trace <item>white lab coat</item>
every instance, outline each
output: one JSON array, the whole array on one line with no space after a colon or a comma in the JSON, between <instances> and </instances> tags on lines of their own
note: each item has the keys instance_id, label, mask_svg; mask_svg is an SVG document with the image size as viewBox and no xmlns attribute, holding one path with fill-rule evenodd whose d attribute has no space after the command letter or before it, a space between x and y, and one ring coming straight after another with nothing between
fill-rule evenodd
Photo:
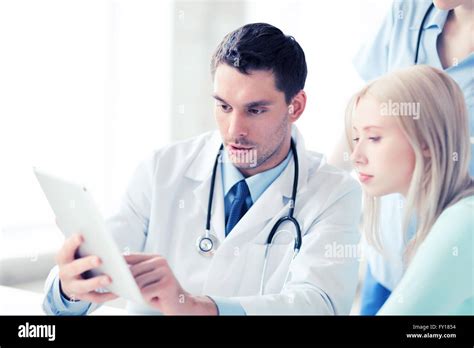
<instances>
[{"instance_id":1,"label":"white lab coat","mask_svg":"<svg viewBox=\"0 0 474 348\"><path fill-rule=\"evenodd\" d=\"M293 228L279 234L270 252L265 279L264 296L258 295L264 257L265 241L274 223L288 212L293 180L294 164L292 159L284 171L266 190L242 218L226 238L221 170L217 171L211 223L211 231L220 239L220 247L212 258L201 256L196 249L196 239L204 233L212 169L221 141L219 133L213 132L170 145L156 152L136 170L117 214L107 220L107 227L123 251L154 253L165 257L183 288L190 293L221 297L230 297L239 300L247 314L349 314L358 281L358 255L335 255L334 247L356 246L359 241L358 224L360 216L361 195L359 185L348 174L326 164L322 155L306 150L301 135L294 126L292 135L296 141L300 165L295 214L302 228L303 241L301 250L290 266L293 249ZM150 310L129 304L129 311L149 314ZM284 285L284 279L290 269L290 280Z\"/></svg>"}]
</instances>

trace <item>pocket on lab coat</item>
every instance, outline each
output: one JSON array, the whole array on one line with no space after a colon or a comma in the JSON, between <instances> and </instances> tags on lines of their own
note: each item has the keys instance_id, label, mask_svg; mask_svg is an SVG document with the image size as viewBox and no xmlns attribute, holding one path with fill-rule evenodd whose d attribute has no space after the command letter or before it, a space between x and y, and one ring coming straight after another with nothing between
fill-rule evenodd
<instances>
[{"instance_id":1,"label":"pocket on lab coat","mask_svg":"<svg viewBox=\"0 0 474 348\"><path fill-rule=\"evenodd\" d=\"M264 277L264 294L275 293L279 293L283 287L286 276L287 275L293 254L293 240L289 243L283 244L274 244L270 246L267 256L267 264ZM245 265L243 269L241 284L238 296L247 296L259 294L265 256L266 244L251 244L247 249Z\"/></svg>"}]
</instances>

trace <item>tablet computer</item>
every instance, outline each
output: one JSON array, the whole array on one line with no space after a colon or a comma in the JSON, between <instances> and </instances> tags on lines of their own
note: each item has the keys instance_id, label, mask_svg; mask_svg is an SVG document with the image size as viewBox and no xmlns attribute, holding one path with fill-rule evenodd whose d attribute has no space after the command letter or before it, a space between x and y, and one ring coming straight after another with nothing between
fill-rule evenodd
<instances>
[{"instance_id":1,"label":"tablet computer","mask_svg":"<svg viewBox=\"0 0 474 348\"><path fill-rule=\"evenodd\" d=\"M112 236L106 232L104 220L91 195L85 186L65 180L34 168L34 172L45 195L56 217L56 223L65 236L69 237L75 233L82 233L84 241L79 248L76 258L91 255L97 255L102 261L102 265L82 275L87 278L105 273L112 278L112 283L106 289L128 300L142 304L147 305L124 258Z\"/></svg>"}]
</instances>

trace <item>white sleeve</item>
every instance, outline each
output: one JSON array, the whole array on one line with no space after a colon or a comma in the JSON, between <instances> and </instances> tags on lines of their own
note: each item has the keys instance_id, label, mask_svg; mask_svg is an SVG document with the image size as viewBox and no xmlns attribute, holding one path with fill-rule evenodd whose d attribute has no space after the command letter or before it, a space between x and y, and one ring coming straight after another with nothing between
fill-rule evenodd
<instances>
[{"instance_id":1,"label":"white sleeve","mask_svg":"<svg viewBox=\"0 0 474 348\"><path fill-rule=\"evenodd\" d=\"M46 314L51 315L85 315L92 312L101 306L100 304L94 304L83 301L69 301L61 295L58 273L58 266L55 266L50 272L45 283L44 291L46 295L43 304L43 309Z\"/></svg>"}]
</instances>

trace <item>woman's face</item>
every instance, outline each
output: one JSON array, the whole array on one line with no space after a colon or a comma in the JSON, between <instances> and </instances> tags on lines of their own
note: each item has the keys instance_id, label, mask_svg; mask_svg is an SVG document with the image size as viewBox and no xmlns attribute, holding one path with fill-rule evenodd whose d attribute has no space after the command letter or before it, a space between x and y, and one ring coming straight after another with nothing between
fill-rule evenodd
<instances>
[{"instance_id":1,"label":"woman's face","mask_svg":"<svg viewBox=\"0 0 474 348\"><path fill-rule=\"evenodd\" d=\"M381 196L392 193L400 193L406 196L415 165L415 154L407 138L393 116L382 116L381 105L378 101L369 95L366 95L359 100L352 117L352 136L354 149L351 155L351 159L359 175L359 179L364 190L371 196Z\"/></svg>"}]
</instances>

